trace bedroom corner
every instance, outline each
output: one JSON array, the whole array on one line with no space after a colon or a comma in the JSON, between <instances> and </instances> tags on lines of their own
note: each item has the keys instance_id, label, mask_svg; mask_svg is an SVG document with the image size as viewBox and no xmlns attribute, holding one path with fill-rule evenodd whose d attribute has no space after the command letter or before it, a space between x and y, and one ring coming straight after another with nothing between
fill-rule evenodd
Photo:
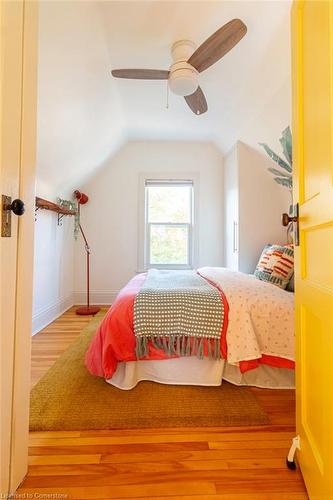
<instances>
[{"instance_id":1,"label":"bedroom corner","mask_svg":"<svg viewBox=\"0 0 333 500\"><path fill-rule=\"evenodd\" d=\"M333 218L331 135L333 10L329 2L236 0L204 1L54 1L20 0L1 2L1 102L2 132L0 144L2 174L1 305L2 347L1 380L1 494L4 498L151 499L327 500L333 497L332 470L332 398L327 396L332 380L331 360L332 298L331 253L322 251L333 244L331 227Z\"/></svg>"}]
</instances>

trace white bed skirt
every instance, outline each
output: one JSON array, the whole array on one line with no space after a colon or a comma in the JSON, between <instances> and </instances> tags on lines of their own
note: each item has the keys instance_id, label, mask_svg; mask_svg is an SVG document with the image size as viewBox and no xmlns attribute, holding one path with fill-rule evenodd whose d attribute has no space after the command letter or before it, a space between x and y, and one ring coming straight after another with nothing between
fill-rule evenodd
<instances>
[{"instance_id":1,"label":"white bed skirt","mask_svg":"<svg viewBox=\"0 0 333 500\"><path fill-rule=\"evenodd\" d=\"M289 389L295 387L294 378L294 370L270 367L265 365L261 365L257 368L242 374L237 366L231 365L223 360L216 361L205 358L200 360L196 357L182 357L171 359L152 361L146 361L142 360L138 361L122 362L118 364L117 370L111 379L105 380L109 383L122 390L129 390L133 388L141 381L145 380L152 381L164 384L179 385L217 386L221 385L223 379L236 385L246 385L264 388Z\"/></svg>"}]
</instances>

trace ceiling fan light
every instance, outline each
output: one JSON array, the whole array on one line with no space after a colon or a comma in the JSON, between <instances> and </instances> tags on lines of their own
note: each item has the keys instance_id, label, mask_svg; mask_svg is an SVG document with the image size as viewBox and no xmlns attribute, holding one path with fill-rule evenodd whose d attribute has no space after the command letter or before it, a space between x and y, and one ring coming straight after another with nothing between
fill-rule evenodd
<instances>
[{"instance_id":1,"label":"ceiling fan light","mask_svg":"<svg viewBox=\"0 0 333 500\"><path fill-rule=\"evenodd\" d=\"M174 78L169 81L170 87L170 89L174 94L182 96L187 96L192 94L197 90L198 86L198 82L192 78L189 78L185 76L179 76L176 78Z\"/></svg>"},{"instance_id":2,"label":"ceiling fan light","mask_svg":"<svg viewBox=\"0 0 333 500\"><path fill-rule=\"evenodd\" d=\"M193 94L197 90L198 86L198 76L196 71L188 64L183 62L174 64L171 68L169 79L170 90L177 95L183 96L187 96Z\"/></svg>"}]
</instances>

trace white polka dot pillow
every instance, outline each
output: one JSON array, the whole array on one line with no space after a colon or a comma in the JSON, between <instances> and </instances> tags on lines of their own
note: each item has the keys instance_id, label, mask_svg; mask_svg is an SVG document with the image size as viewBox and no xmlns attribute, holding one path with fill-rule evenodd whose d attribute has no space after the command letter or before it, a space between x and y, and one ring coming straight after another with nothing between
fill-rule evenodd
<instances>
[{"instance_id":1,"label":"white polka dot pillow","mask_svg":"<svg viewBox=\"0 0 333 500\"><path fill-rule=\"evenodd\" d=\"M255 271L255 277L263 281L269 282L283 289L286 289L294 273L294 250L293 245L279 246L281 245L266 245L262 253Z\"/></svg>"}]
</instances>

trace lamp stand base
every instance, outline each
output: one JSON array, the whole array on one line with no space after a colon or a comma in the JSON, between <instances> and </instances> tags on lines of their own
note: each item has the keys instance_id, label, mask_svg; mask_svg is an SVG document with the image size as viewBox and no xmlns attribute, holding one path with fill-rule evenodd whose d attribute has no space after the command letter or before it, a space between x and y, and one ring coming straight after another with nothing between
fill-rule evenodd
<instances>
[{"instance_id":1,"label":"lamp stand base","mask_svg":"<svg viewBox=\"0 0 333 500\"><path fill-rule=\"evenodd\" d=\"M93 315L97 314L100 310L100 307L96 306L83 306L76 309L76 314L79 315Z\"/></svg>"}]
</instances>

